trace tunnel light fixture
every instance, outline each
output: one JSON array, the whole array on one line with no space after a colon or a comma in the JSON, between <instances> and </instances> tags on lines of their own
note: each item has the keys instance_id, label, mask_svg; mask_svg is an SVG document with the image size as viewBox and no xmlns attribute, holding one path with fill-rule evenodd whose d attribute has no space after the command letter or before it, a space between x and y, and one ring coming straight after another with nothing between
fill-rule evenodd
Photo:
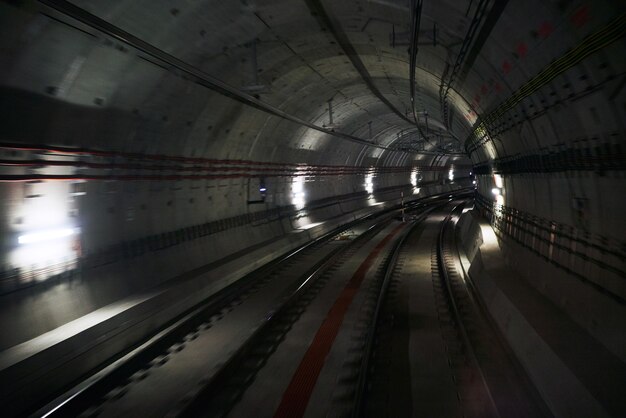
<instances>
[{"instance_id":1,"label":"tunnel light fixture","mask_svg":"<svg viewBox=\"0 0 626 418\"><path fill-rule=\"evenodd\" d=\"M298 210L304 208L305 204L304 181L304 177L294 177L292 181L292 191L291 202Z\"/></svg>"},{"instance_id":2,"label":"tunnel light fixture","mask_svg":"<svg viewBox=\"0 0 626 418\"><path fill-rule=\"evenodd\" d=\"M503 180L502 176L498 174L494 174L494 182L496 187L500 189L504 188L503 187Z\"/></svg>"},{"instance_id":3,"label":"tunnel light fixture","mask_svg":"<svg viewBox=\"0 0 626 418\"><path fill-rule=\"evenodd\" d=\"M410 182L413 187L413 194L419 194L420 190L420 189L421 188L417 187L420 179L419 173L417 169L413 169L410 174Z\"/></svg>"},{"instance_id":4,"label":"tunnel light fixture","mask_svg":"<svg viewBox=\"0 0 626 418\"><path fill-rule=\"evenodd\" d=\"M48 230L32 232L21 235L18 238L18 243L22 245L26 244L30 244L54 240L71 236L77 234L80 230L77 228L66 227L64 228L52 229Z\"/></svg>"},{"instance_id":5,"label":"tunnel light fixture","mask_svg":"<svg viewBox=\"0 0 626 418\"><path fill-rule=\"evenodd\" d=\"M502 176L498 174L494 174L493 177L495 186L492 190L492 192L495 196L496 204L499 205L504 205L504 184Z\"/></svg>"},{"instance_id":6,"label":"tunnel light fixture","mask_svg":"<svg viewBox=\"0 0 626 418\"><path fill-rule=\"evenodd\" d=\"M448 173L448 177L449 181L453 181L454 179L454 168L450 168Z\"/></svg>"},{"instance_id":7,"label":"tunnel light fixture","mask_svg":"<svg viewBox=\"0 0 626 418\"><path fill-rule=\"evenodd\" d=\"M498 205L504 205L504 197L502 194L502 189L497 187L493 187L495 188L492 188L492 193L494 194L496 203Z\"/></svg>"},{"instance_id":8,"label":"tunnel light fixture","mask_svg":"<svg viewBox=\"0 0 626 418\"><path fill-rule=\"evenodd\" d=\"M413 169L411 172L410 177L410 182L413 187L416 187L418 183L418 179L417 178L418 174L417 169Z\"/></svg>"},{"instance_id":9,"label":"tunnel light fixture","mask_svg":"<svg viewBox=\"0 0 626 418\"><path fill-rule=\"evenodd\" d=\"M6 263L12 268L18 269L20 279L25 282L45 280L50 277L76 268L77 261L80 256L81 246L79 237L81 230L75 223L75 219L78 215L76 196L81 196L85 191L85 182L44 182L36 183L36 193L38 197L34 199L25 199L21 205L15 205L10 214L11 218L20 219L6 256ZM29 187L25 185L24 194L30 193Z\"/></svg>"},{"instance_id":10,"label":"tunnel light fixture","mask_svg":"<svg viewBox=\"0 0 626 418\"><path fill-rule=\"evenodd\" d=\"M365 189L370 195L373 194L374 187L373 184L373 174L367 174L365 178L365 185L364 183Z\"/></svg>"},{"instance_id":11,"label":"tunnel light fixture","mask_svg":"<svg viewBox=\"0 0 626 418\"><path fill-rule=\"evenodd\" d=\"M259 191L263 193L267 191L268 190L264 187L261 187L260 186Z\"/></svg>"}]
</instances>

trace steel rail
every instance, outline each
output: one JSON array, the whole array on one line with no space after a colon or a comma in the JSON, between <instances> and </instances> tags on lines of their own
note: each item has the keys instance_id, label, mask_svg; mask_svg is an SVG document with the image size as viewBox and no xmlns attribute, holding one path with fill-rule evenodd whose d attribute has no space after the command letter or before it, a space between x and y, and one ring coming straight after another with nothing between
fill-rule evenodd
<instances>
[{"instance_id":1,"label":"steel rail","mask_svg":"<svg viewBox=\"0 0 626 418\"><path fill-rule=\"evenodd\" d=\"M193 417L207 413L206 408L218 394L220 388L228 377L233 375L235 370L246 360L246 356L254 350L257 342L261 341L268 329L276 322L281 320L283 315L299 301L313 285L314 281L325 273L328 268L332 267L339 258L358 242L365 241L376 233L387 223L388 219L371 226L367 231L355 239L350 245L344 246L321 262L315 270L307 274L306 278L281 305L266 318L263 322L235 353L230 356L220 369L188 403L184 405L182 411L178 411L178 415L184 417ZM463 196L468 192L463 191L454 195ZM428 208L427 212L440 205L435 204L433 208ZM439 196L435 202L444 196Z\"/></svg>"},{"instance_id":2,"label":"steel rail","mask_svg":"<svg viewBox=\"0 0 626 418\"><path fill-rule=\"evenodd\" d=\"M372 226L349 244L336 250L319 263L313 271L309 272L301 283L286 299L281 305L271 312L257 328L233 354L224 362L220 368L195 396L178 411L177 415L183 417L196 417L206 412L207 405L210 405L214 397L224 383L245 360L273 325L281 320L284 314L298 302L311 288L314 282L320 277L333 265L353 246L369 238L379 232L391 219L386 219Z\"/></svg>"},{"instance_id":3,"label":"steel rail","mask_svg":"<svg viewBox=\"0 0 626 418\"><path fill-rule=\"evenodd\" d=\"M466 251L461 248L460 241L456 239L452 251L461 269L460 273L469 290L468 292L469 298L475 305L492 332L506 356L511 362L515 372L528 392L535 405L539 408L545 418L553 416L541 395L537 390L523 365L519 361L515 352L500 329L496 321L490 312L478 288L475 284L462 258L461 253ZM455 221L454 228L456 229L457 225Z\"/></svg>"},{"instance_id":4,"label":"steel rail","mask_svg":"<svg viewBox=\"0 0 626 418\"><path fill-rule=\"evenodd\" d=\"M89 406L95 392L100 391L103 386L114 386L114 382L123 378L128 374L126 370L131 362L147 363L146 352L151 352L162 345L174 333L179 334L179 329L208 311L217 311L248 286L252 285L259 279L268 275L277 268L290 260L295 256L319 244L327 241L357 224L382 214L383 219L371 227L369 231L387 220L398 208L392 208L380 214L373 214L367 215L334 229L311 241L293 250L289 251L276 259L250 273L239 281L234 283L211 297L206 301L194 307L174 320L172 325L168 326L145 342L99 372L79 384L73 389L50 402L31 415L45 417L61 417L77 415ZM317 263L315 270L319 270L328 260L323 260ZM330 253L329 258L335 255L336 251ZM306 280L310 279L313 273L311 273Z\"/></svg>"},{"instance_id":5,"label":"steel rail","mask_svg":"<svg viewBox=\"0 0 626 418\"><path fill-rule=\"evenodd\" d=\"M373 315L372 315L364 345L365 347L359 370L356 391L354 397L351 417L358 418L364 416L363 411L365 404L364 396L366 395L368 375L373 354L375 337L378 329L378 324L381 310L387 296L388 290L399 255L407 239L411 234L428 216L431 212L442 205L438 205L428 209L404 231L401 237L397 239L385 263L384 268L385 273L381 285Z\"/></svg>"},{"instance_id":6,"label":"steel rail","mask_svg":"<svg viewBox=\"0 0 626 418\"><path fill-rule=\"evenodd\" d=\"M437 263L439 272L445 284L453 314L462 338L463 343L471 361L475 368L484 387L488 397L490 405L496 417L501 417L492 394L475 352L458 305L456 299L455 293L453 291L448 267L444 257L444 236L453 214L460 207L465 203L461 203L453 208L450 213L442 222L437 241Z\"/></svg>"},{"instance_id":7,"label":"steel rail","mask_svg":"<svg viewBox=\"0 0 626 418\"><path fill-rule=\"evenodd\" d=\"M133 365L146 363L154 358L150 354L156 351L175 335L181 334L180 329L186 326L208 311L216 311L248 286L252 285L258 278L267 276L278 267L291 259L298 254L318 244L322 243L362 222L383 215L382 223L387 217L393 216L398 207L394 207L378 213L366 215L351 222L336 228L309 242L280 256L276 259L250 273L237 282L219 292L202 303L193 307L176 318L172 319L171 323L149 339L110 364L64 393L37 409L31 416L46 417L56 417L75 416L90 406L95 395L101 393L103 387L113 387L118 380L125 379L128 374L128 368L137 368ZM440 199L450 193L446 193L426 197L410 203L409 207L415 207L419 205ZM461 190L460 195L468 192Z\"/></svg>"}]
</instances>

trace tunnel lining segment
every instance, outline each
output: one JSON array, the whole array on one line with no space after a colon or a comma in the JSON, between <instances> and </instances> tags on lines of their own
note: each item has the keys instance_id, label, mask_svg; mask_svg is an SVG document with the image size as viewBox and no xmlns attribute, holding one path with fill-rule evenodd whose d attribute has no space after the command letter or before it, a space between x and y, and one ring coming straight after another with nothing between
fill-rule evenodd
<instances>
[{"instance_id":1,"label":"tunnel lining segment","mask_svg":"<svg viewBox=\"0 0 626 418\"><path fill-rule=\"evenodd\" d=\"M193 77L196 83L212 90L222 95L269 114L295 123L308 128L339 138L357 143L362 145L386 150L390 148L352 135L321 127L317 125L285 112L235 88L213 77L143 40L65 0L37 0L41 3L62 14L73 18L91 28L95 29L163 62L179 71Z\"/></svg>"},{"instance_id":2,"label":"tunnel lining segment","mask_svg":"<svg viewBox=\"0 0 626 418\"><path fill-rule=\"evenodd\" d=\"M525 98L529 96L554 79L590 55L604 48L623 37L626 32L626 14L621 14L596 32L588 36L577 45L562 56L551 63L515 91L512 95L484 117L478 119L465 142L465 150L471 155L483 145L493 139L490 135L483 135L491 130L491 125L502 117L508 111L512 109Z\"/></svg>"}]
</instances>

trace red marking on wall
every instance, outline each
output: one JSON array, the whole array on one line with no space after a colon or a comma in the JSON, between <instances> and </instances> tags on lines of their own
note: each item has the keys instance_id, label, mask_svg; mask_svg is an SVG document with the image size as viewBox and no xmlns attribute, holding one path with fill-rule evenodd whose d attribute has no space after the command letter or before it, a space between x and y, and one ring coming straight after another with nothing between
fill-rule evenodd
<instances>
[{"instance_id":1,"label":"red marking on wall","mask_svg":"<svg viewBox=\"0 0 626 418\"><path fill-rule=\"evenodd\" d=\"M516 52L520 58L525 58L528 52L528 47L526 43L522 42L520 42L516 47Z\"/></svg>"},{"instance_id":2,"label":"red marking on wall","mask_svg":"<svg viewBox=\"0 0 626 418\"><path fill-rule=\"evenodd\" d=\"M539 36L540 37L544 39L548 37L552 34L554 30L554 26L549 22L545 21L539 27L537 32Z\"/></svg>"},{"instance_id":3,"label":"red marking on wall","mask_svg":"<svg viewBox=\"0 0 626 418\"><path fill-rule=\"evenodd\" d=\"M590 11L589 6L585 4L579 7L573 14L570 18L571 23L575 26L579 28L583 27L585 25L589 22L590 18Z\"/></svg>"},{"instance_id":4,"label":"red marking on wall","mask_svg":"<svg viewBox=\"0 0 626 418\"><path fill-rule=\"evenodd\" d=\"M387 244L405 225L401 224L379 242L357 269L331 308L310 345L283 396L280 404L274 415L275 418L288 418L303 417L311 395L328 354L340 329L346 313L367 273L370 269L378 255Z\"/></svg>"},{"instance_id":5,"label":"red marking on wall","mask_svg":"<svg viewBox=\"0 0 626 418\"><path fill-rule=\"evenodd\" d=\"M502 64L502 70L504 74L508 74L511 70L512 69L512 65L506 59Z\"/></svg>"},{"instance_id":6,"label":"red marking on wall","mask_svg":"<svg viewBox=\"0 0 626 418\"><path fill-rule=\"evenodd\" d=\"M488 92L488 88L486 84L483 84L481 87L481 94L486 95Z\"/></svg>"},{"instance_id":7,"label":"red marking on wall","mask_svg":"<svg viewBox=\"0 0 626 418\"><path fill-rule=\"evenodd\" d=\"M496 82L494 86L495 91L498 93L502 91L503 89L502 85L500 83Z\"/></svg>"}]
</instances>

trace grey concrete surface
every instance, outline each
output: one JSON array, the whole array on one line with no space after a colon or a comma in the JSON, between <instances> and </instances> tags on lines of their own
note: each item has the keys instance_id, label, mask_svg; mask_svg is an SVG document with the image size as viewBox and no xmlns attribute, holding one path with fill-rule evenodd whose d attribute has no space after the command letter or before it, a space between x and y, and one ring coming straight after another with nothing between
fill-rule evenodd
<instances>
[{"instance_id":1,"label":"grey concrete surface","mask_svg":"<svg viewBox=\"0 0 626 418\"><path fill-rule=\"evenodd\" d=\"M470 212L461 217L460 227L463 245L468 251L469 258L465 258L465 266L484 304L502 333L554 415L559 417L620 416L625 412L620 387L626 376L624 363L596 338L576 322L569 313L533 287L532 281L520 275L508 266L495 234L489 225ZM618 316L626 320L626 311L622 310Z\"/></svg>"}]
</instances>

